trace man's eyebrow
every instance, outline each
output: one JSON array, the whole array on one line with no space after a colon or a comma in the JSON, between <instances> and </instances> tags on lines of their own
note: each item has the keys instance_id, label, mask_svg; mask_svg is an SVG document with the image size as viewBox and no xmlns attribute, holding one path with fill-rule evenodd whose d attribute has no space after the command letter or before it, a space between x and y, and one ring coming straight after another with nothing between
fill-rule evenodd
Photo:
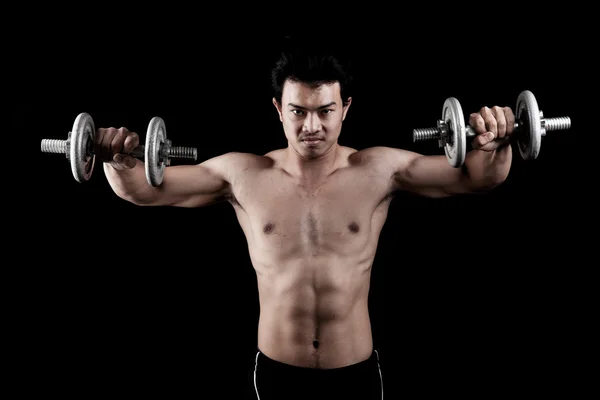
<instances>
[{"instance_id":1,"label":"man's eyebrow","mask_svg":"<svg viewBox=\"0 0 600 400\"><path fill-rule=\"evenodd\" d=\"M331 106L336 104L336 102L334 101L329 103L318 107L317 109L322 109L327 108ZM305 109L307 108L297 105L296 105L292 103L288 103L288 106L301 109Z\"/></svg>"}]
</instances>

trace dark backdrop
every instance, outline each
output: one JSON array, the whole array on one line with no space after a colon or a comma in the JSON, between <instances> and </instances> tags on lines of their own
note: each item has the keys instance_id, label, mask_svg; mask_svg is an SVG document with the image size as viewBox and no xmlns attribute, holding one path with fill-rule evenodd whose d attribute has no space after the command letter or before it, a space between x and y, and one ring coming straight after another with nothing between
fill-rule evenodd
<instances>
[{"instance_id":1,"label":"dark backdrop","mask_svg":"<svg viewBox=\"0 0 600 400\"><path fill-rule=\"evenodd\" d=\"M198 147L199 161L233 150L260 154L286 145L269 90L269 71L278 42L268 35L248 34L219 38L144 36L132 30L122 37L81 38L77 35L37 37L35 51L20 49L25 74L17 74L13 132L33 140L35 186L20 202L27 210L18 229L20 285L20 338L26 341L27 371L38 372L45 390L69 394L96 392L109 393L202 392L207 385L233 392L245 384L254 359L258 313L256 278L248 256L246 241L229 204L193 209L136 207L114 196L98 164L90 181L82 184L74 180L65 157L38 153L41 138L65 139L78 113L91 113L97 127L125 126L143 136L151 117L162 116L173 144ZM583 174L586 149L580 91L589 84L580 59L542 56L533 47L513 46L514 52L499 61L498 43L472 33L454 36L454 49L448 32L436 35L355 35L356 93L339 142L358 149L378 145L404 148L428 154L442 154L436 143L412 143L412 128L434 126L447 96L459 98L466 117L483 106L512 106L521 90L532 90L546 116L571 116L574 125L569 132L550 133L544 138L538 160L523 162L516 151L508 180L488 195L433 200L400 194L392 203L373 267L370 303L375 344L380 352L387 392L399 394L414 388L426 393L474 393L478 390L510 392L523 382L532 390L560 385L564 363L578 342L564 339L587 329L582 306L588 302L583 275L591 261L583 259L581 232L592 221L584 204L590 197ZM561 48L573 48L584 40L556 31L544 38Z\"/></svg>"}]
</instances>

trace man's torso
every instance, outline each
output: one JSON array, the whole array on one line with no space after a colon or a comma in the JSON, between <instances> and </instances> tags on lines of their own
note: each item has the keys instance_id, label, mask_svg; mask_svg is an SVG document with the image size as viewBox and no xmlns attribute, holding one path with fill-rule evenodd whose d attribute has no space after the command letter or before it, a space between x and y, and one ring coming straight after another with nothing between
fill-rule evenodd
<instances>
[{"instance_id":1,"label":"man's torso","mask_svg":"<svg viewBox=\"0 0 600 400\"><path fill-rule=\"evenodd\" d=\"M368 309L368 296L371 267L380 233L386 219L391 196L391 176L379 173L373 163L353 150L341 147L345 161L327 178L316 184L306 184L288 174L280 165L281 151L274 152L257 164L237 173L231 183L233 195L231 201L247 239L250 256L257 274L260 304L258 346L268 357L294 365L318 368L332 368L351 364L364 360L372 354L372 342Z\"/></svg>"}]
</instances>

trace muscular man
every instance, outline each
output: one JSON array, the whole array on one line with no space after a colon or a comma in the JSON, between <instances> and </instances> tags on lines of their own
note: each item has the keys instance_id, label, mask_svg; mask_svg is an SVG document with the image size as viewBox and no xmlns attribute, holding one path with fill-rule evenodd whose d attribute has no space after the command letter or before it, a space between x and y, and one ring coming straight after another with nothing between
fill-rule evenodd
<instances>
[{"instance_id":1,"label":"muscular man","mask_svg":"<svg viewBox=\"0 0 600 400\"><path fill-rule=\"evenodd\" d=\"M257 276L260 309L257 350L252 372L251 390L256 399L320 398L382 399L384 383L377 352L373 345L368 306L370 275L379 237L392 199L397 191L410 191L424 196L437 197L489 190L505 181L511 165L511 147L507 144L514 125L514 114L509 107L483 108L468 119L478 134L473 140L463 168L451 168L444 155L428 156L405 150L382 146L359 150L339 145L338 139L352 102L351 77L344 64L332 56L297 52L282 56L272 70L273 99L288 145L261 155L232 152L196 164L167 167L161 187L152 187L147 183L142 162L127 155L139 142L138 135L123 128L99 129L96 145L97 158L104 161L104 170L109 183L118 196L140 206L167 205L179 207L201 207L225 201L232 205L248 242L249 254Z\"/></svg>"}]
</instances>

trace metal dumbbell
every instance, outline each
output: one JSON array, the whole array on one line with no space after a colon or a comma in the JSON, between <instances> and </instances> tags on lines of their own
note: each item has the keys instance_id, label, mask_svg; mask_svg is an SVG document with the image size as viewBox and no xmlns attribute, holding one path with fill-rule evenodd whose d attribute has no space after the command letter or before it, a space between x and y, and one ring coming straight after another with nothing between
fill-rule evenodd
<instances>
[{"instance_id":1,"label":"metal dumbbell","mask_svg":"<svg viewBox=\"0 0 600 400\"><path fill-rule=\"evenodd\" d=\"M549 131L564 130L571 128L571 121L569 117L544 118L543 113L539 108L536 99L531 91L525 90L519 94L516 105L514 130L512 135L516 140L521 157L526 160L536 159L540 150L542 137ZM438 139L439 147L443 147L449 164L454 167L459 167L463 165L466 156L467 138L477 136L472 126L465 126L465 121L460 103L455 97L445 99L442 112L442 117L437 122L437 127L433 128L413 129L413 142L432 139Z\"/></svg>"},{"instance_id":2,"label":"metal dumbbell","mask_svg":"<svg viewBox=\"0 0 600 400\"><path fill-rule=\"evenodd\" d=\"M41 146L42 152L50 153L65 154L70 163L73 176L79 182L84 182L90 180L95 164L95 155L93 150L96 131L94 121L88 113L81 113L76 118L66 140L42 139ZM190 159L197 160L197 148L171 146L171 141L167 139L165 123L160 117L154 117L150 122L146 132L145 145L137 146L130 155L143 160L145 164L146 177L149 184L156 187L162 183L165 166L169 166L172 158Z\"/></svg>"}]
</instances>

